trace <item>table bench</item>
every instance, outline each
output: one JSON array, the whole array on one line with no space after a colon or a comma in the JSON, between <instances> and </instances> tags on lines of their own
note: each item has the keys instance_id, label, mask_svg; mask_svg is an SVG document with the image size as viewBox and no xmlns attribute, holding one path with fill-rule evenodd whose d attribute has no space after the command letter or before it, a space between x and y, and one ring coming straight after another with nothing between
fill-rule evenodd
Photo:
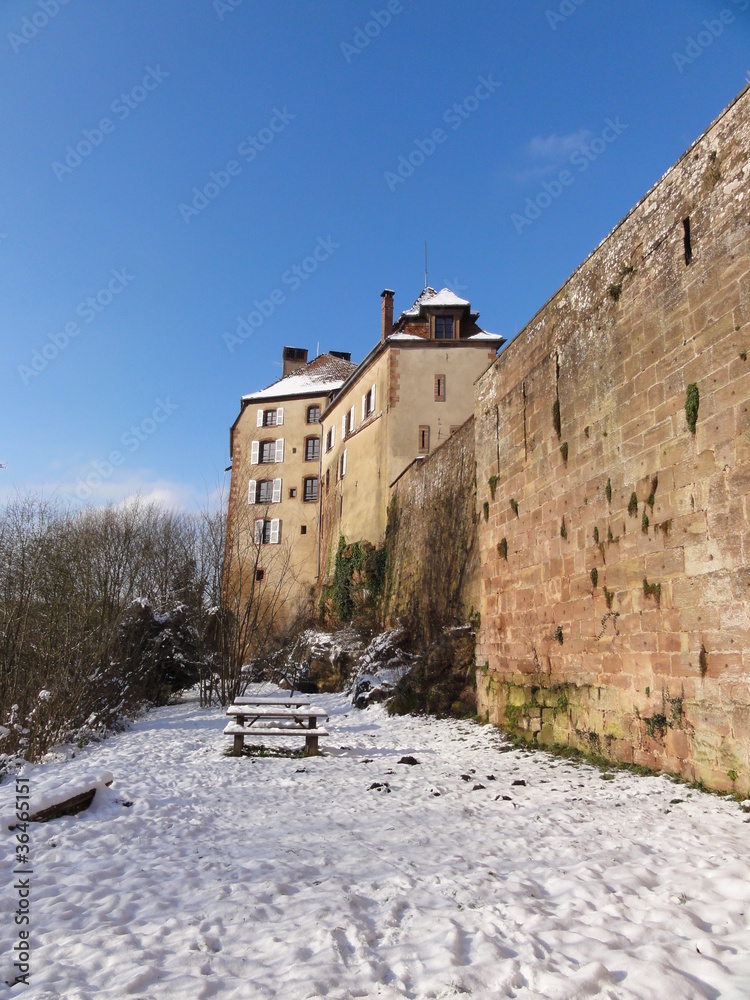
<instances>
[{"instance_id":1,"label":"table bench","mask_svg":"<svg viewBox=\"0 0 750 1000\"><path fill-rule=\"evenodd\" d=\"M327 730L316 725L319 718L328 719L328 712L312 707L308 701L297 699L252 699L243 697L228 708L226 714L236 720L225 725L224 734L234 737L232 756L241 756L246 736L269 737L296 735L304 735L306 755L311 756L318 754L318 737L330 735Z\"/></svg>"}]
</instances>

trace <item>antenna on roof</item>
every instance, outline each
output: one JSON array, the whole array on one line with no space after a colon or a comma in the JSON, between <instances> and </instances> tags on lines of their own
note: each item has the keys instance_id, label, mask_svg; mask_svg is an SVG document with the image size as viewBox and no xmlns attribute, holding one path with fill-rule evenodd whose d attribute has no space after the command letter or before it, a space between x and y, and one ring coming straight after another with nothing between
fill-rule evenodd
<instances>
[{"instance_id":1,"label":"antenna on roof","mask_svg":"<svg viewBox=\"0 0 750 1000\"><path fill-rule=\"evenodd\" d=\"M427 242L425 239L425 286L424 284L425 290L428 286L428 280L427 257Z\"/></svg>"}]
</instances>

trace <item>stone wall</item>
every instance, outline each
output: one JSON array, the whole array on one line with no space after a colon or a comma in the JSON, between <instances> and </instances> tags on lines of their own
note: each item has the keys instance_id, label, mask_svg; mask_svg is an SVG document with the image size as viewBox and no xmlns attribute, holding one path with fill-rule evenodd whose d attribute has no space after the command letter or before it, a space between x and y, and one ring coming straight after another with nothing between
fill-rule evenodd
<instances>
[{"instance_id":1,"label":"stone wall","mask_svg":"<svg viewBox=\"0 0 750 1000\"><path fill-rule=\"evenodd\" d=\"M592 254L511 343L476 386L477 507L488 504L489 520L478 520L482 583L478 691L481 712L537 742L573 745L747 794L750 789L750 319L750 94L747 88ZM689 428L685 405L694 384L700 398L695 433Z\"/></svg>"},{"instance_id":2,"label":"stone wall","mask_svg":"<svg viewBox=\"0 0 750 1000\"><path fill-rule=\"evenodd\" d=\"M472 416L442 445L428 456L411 464L396 484L390 504L386 540L388 550L385 602L387 620L392 623L401 619L422 630L422 638L428 638L448 622L466 620L478 608L480 579L475 508L474 418Z\"/></svg>"}]
</instances>

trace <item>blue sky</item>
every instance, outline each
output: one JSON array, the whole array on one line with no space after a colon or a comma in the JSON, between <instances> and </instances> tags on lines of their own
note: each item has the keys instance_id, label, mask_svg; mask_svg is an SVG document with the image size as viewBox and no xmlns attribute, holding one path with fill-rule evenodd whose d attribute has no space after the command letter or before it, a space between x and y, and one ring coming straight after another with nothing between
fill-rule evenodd
<instances>
[{"instance_id":1,"label":"blue sky","mask_svg":"<svg viewBox=\"0 0 750 1000\"><path fill-rule=\"evenodd\" d=\"M430 285L449 285L481 312L480 324L510 338L743 87L750 68L750 0L509 0L493 3L408 0L314 3L304 0L3 0L0 12L0 123L4 149L0 162L0 463L0 496L31 490L92 503L119 500L135 490L190 508L215 490L228 464L228 430L243 395L278 378L283 345L348 351L359 361L379 337L381 290L395 288L397 312L410 304L422 288L426 239ZM246 317L261 304L250 336L237 338L238 317Z\"/></svg>"}]
</instances>

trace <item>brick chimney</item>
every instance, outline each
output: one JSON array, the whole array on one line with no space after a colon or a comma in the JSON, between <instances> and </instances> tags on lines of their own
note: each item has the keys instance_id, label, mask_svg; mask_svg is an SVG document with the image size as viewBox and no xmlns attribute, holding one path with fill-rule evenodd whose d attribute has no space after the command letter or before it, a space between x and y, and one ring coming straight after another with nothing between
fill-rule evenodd
<instances>
[{"instance_id":1,"label":"brick chimney","mask_svg":"<svg viewBox=\"0 0 750 1000\"><path fill-rule=\"evenodd\" d=\"M283 377L307 364L308 350L304 349L289 347L283 347Z\"/></svg>"},{"instance_id":2,"label":"brick chimney","mask_svg":"<svg viewBox=\"0 0 750 1000\"><path fill-rule=\"evenodd\" d=\"M381 294L382 302L382 314L381 341L385 341L392 333L393 329L394 290L385 289Z\"/></svg>"}]
</instances>

